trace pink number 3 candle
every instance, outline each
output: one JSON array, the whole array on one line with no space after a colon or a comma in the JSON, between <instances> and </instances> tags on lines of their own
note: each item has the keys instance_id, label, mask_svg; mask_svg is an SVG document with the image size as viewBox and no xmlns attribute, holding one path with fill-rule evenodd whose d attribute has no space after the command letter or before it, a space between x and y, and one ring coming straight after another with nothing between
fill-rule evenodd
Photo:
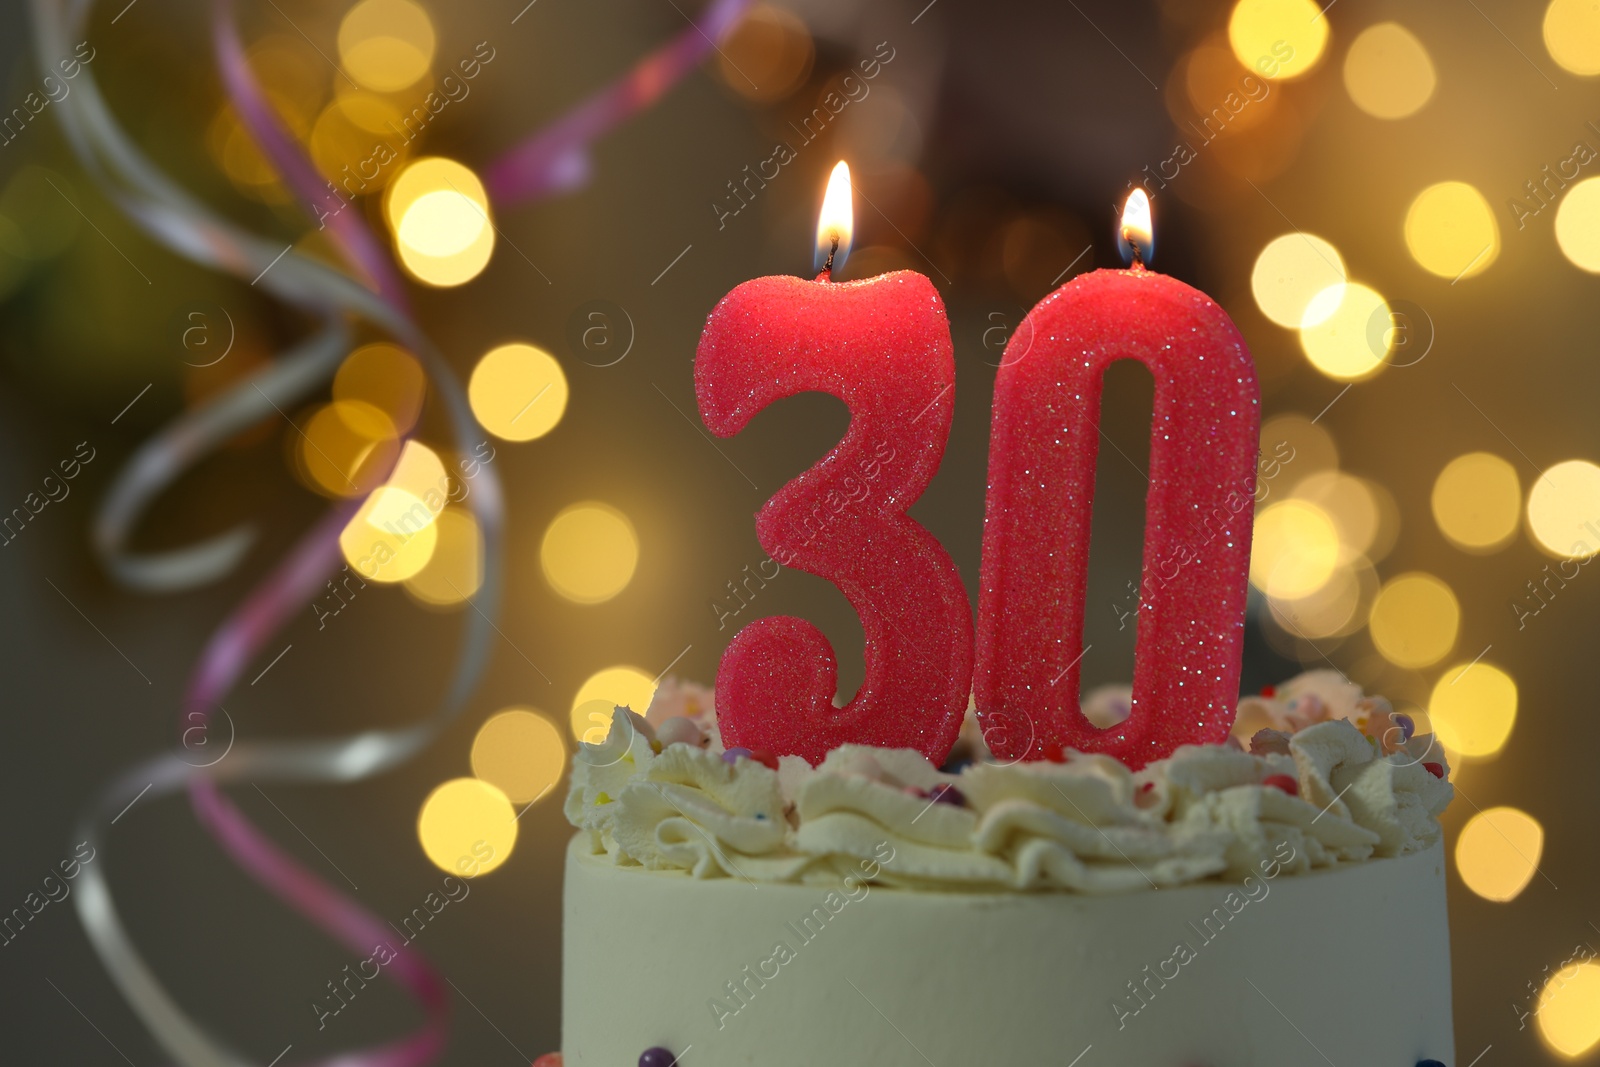
<instances>
[{"instance_id":1,"label":"pink number 3 candle","mask_svg":"<svg viewBox=\"0 0 1600 1067\"><path fill-rule=\"evenodd\" d=\"M1097 270L1068 282L1034 307L1007 346L995 387L973 694L991 746L1002 759L1038 759L1065 749L1109 754L1137 769L1185 744L1222 743L1229 733L1237 702L1258 441L1258 387L1251 358L1235 325L1212 299L1179 281L1144 269L1140 249L1150 247L1149 201L1136 189L1124 217L1124 238L1136 248L1132 270ZM1131 717L1116 726L1099 730L1079 710L1079 676L1102 380L1106 366L1118 359L1138 359L1153 373L1155 392Z\"/></svg>"},{"instance_id":2,"label":"pink number 3 candle","mask_svg":"<svg viewBox=\"0 0 1600 1067\"><path fill-rule=\"evenodd\" d=\"M738 285L710 314L697 351L694 374L700 413L709 430L721 436L734 436L768 405L803 391L821 391L843 399L852 416L845 436L828 455L773 496L755 517L758 540L776 561L828 579L844 593L859 615L866 641L864 684L847 706L834 706L838 666L828 638L806 620L784 616L759 619L741 630L725 650L716 678L717 717L725 745L802 756L814 764L841 743L914 748L940 763L954 743L966 708L973 659L970 605L954 564L937 540L906 513L928 484L941 461L953 414L954 364L949 328L940 297L925 275L900 270L861 281L834 283L830 273L849 249L849 172L841 162L830 181L818 234L827 262L817 280L767 276Z\"/></svg>"}]
</instances>

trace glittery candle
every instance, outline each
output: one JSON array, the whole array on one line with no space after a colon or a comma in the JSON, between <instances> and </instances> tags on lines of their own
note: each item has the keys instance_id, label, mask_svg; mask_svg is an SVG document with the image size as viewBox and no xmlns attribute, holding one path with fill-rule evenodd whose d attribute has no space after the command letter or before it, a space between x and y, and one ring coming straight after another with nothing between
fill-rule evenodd
<instances>
[{"instance_id":1,"label":"glittery candle","mask_svg":"<svg viewBox=\"0 0 1600 1067\"><path fill-rule=\"evenodd\" d=\"M711 313L698 347L694 374L700 412L708 429L722 437L736 434L769 404L806 390L838 396L849 408L851 424L839 444L810 469L781 488L755 516L758 540L775 561L829 580L846 595L859 617L865 636L865 682L847 706L834 707L838 666L828 638L806 620L784 616L759 619L739 631L723 654L716 680L717 714L724 744L819 760L843 743L915 748L939 764L954 745L966 707L972 666L972 626L969 602L955 566L936 538L905 513L925 489L942 459L953 413L954 367L950 331L940 296L925 275L900 270L861 281L833 283L826 271L815 280L777 276L739 284Z\"/></svg>"},{"instance_id":2,"label":"glittery candle","mask_svg":"<svg viewBox=\"0 0 1600 1067\"><path fill-rule=\"evenodd\" d=\"M1185 744L1222 743L1228 735L1237 704L1258 442L1259 394L1252 360L1235 325L1213 300L1188 285L1136 265L1131 270L1098 270L1074 279L1038 303L1012 337L998 373L994 398L973 694L991 748L1001 759L1040 759L1066 749L1109 754L1137 769ZM1144 548L1131 716L1116 727L1097 729L1078 706L1085 598L1103 373L1117 359L1137 359L1150 369L1155 383Z\"/></svg>"}]
</instances>

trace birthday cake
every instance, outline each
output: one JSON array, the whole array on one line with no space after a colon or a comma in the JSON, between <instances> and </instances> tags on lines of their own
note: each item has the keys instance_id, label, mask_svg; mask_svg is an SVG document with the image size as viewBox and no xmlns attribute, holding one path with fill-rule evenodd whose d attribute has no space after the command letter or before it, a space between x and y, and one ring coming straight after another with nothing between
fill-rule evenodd
<instances>
[{"instance_id":1,"label":"birthday cake","mask_svg":"<svg viewBox=\"0 0 1600 1067\"><path fill-rule=\"evenodd\" d=\"M1226 744L1185 746L1136 772L1109 756L1063 752L1059 760L1005 761L992 755L972 715L943 767L913 750L841 745L816 764L722 745L709 691L667 680L644 717L619 707L606 740L576 754L565 812L578 831L568 850L565 888L563 1046L564 1065L762 1067L1130 1064L1139 1067L1291 1067L1329 1063L1392 1067L1454 1063L1440 814L1453 796L1443 751L1408 720L1332 671L1317 671L1242 702ZM1087 700L1084 715L1101 727L1127 717L1128 694L1102 691Z\"/></svg>"}]
</instances>

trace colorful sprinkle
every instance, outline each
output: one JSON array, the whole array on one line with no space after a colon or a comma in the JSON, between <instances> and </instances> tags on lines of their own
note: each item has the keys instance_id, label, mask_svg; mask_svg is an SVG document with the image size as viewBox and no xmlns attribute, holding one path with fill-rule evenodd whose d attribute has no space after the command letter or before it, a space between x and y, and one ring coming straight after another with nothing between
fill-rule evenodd
<instances>
[{"instance_id":1,"label":"colorful sprinkle","mask_svg":"<svg viewBox=\"0 0 1600 1067\"><path fill-rule=\"evenodd\" d=\"M1276 694L1276 686L1268 684L1262 687L1260 691L1260 695L1265 698L1273 698Z\"/></svg>"},{"instance_id":2,"label":"colorful sprinkle","mask_svg":"<svg viewBox=\"0 0 1600 1067\"><path fill-rule=\"evenodd\" d=\"M1445 768L1442 764L1435 762L1424 762L1423 767L1430 773L1437 778L1444 779L1446 776Z\"/></svg>"},{"instance_id":3,"label":"colorful sprinkle","mask_svg":"<svg viewBox=\"0 0 1600 1067\"><path fill-rule=\"evenodd\" d=\"M641 1054L638 1063L638 1067L672 1067L676 1062L676 1058L673 1053L662 1047L652 1047Z\"/></svg>"},{"instance_id":4,"label":"colorful sprinkle","mask_svg":"<svg viewBox=\"0 0 1600 1067\"><path fill-rule=\"evenodd\" d=\"M928 795L934 802L959 806L966 806L966 796L953 786L946 784L940 784L930 791Z\"/></svg>"},{"instance_id":5,"label":"colorful sprinkle","mask_svg":"<svg viewBox=\"0 0 1600 1067\"><path fill-rule=\"evenodd\" d=\"M1285 774L1270 775L1262 781L1263 786L1276 788L1291 796L1299 796L1299 784L1292 776Z\"/></svg>"},{"instance_id":6,"label":"colorful sprinkle","mask_svg":"<svg viewBox=\"0 0 1600 1067\"><path fill-rule=\"evenodd\" d=\"M532 1067L563 1067L563 1061L562 1054L558 1052L554 1052L542 1056L533 1062Z\"/></svg>"},{"instance_id":7,"label":"colorful sprinkle","mask_svg":"<svg viewBox=\"0 0 1600 1067\"><path fill-rule=\"evenodd\" d=\"M739 758L750 758L754 755L750 749L736 746L728 749L723 752L721 757L724 762L731 765L736 763Z\"/></svg>"},{"instance_id":8,"label":"colorful sprinkle","mask_svg":"<svg viewBox=\"0 0 1600 1067\"><path fill-rule=\"evenodd\" d=\"M1410 741L1415 732L1415 722L1410 716L1402 714L1393 714L1390 721L1401 729L1403 741Z\"/></svg>"},{"instance_id":9,"label":"colorful sprinkle","mask_svg":"<svg viewBox=\"0 0 1600 1067\"><path fill-rule=\"evenodd\" d=\"M769 750L765 749L759 749L751 752L750 758L759 763L773 770L778 770L778 758L776 754Z\"/></svg>"}]
</instances>

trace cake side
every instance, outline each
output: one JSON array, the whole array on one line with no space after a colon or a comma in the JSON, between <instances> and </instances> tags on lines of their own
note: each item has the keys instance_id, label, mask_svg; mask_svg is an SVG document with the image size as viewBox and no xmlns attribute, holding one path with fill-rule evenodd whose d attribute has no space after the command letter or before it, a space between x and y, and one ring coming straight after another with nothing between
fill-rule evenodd
<instances>
[{"instance_id":1,"label":"cake side","mask_svg":"<svg viewBox=\"0 0 1600 1067\"><path fill-rule=\"evenodd\" d=\"M617 866L579 834L566 853L562 1046L567 1066L633 1064L645 1048L659 1047L706 1067L871 1064L881 1067L968 1063L1015 1067L1082 1061L1161 1067L1317 1067L1328 1062L1376 1067L1412 1067L1422 1061L1454 1062L1442 844L1401 857L1288 876L1299 860L1287 847L1249 874L1154 892L1104 895L918 890L883 885L866 865L832 886L698 878L686 871ZM873 862L885 877L901 863L900 850L880 837Z\"/></svg>"}]
</instances>

